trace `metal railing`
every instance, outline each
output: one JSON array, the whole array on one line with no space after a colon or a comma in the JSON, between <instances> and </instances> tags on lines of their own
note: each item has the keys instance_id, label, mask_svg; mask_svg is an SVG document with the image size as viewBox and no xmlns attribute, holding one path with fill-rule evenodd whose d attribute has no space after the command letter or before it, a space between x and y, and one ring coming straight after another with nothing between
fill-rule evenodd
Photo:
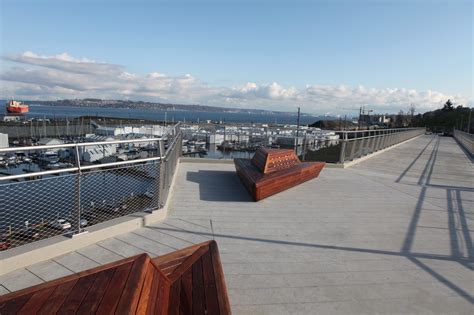
<instances>
[{"instance_id":1,"label":"metal railing","mask_svg":"<svg viewBox=\"0 0 474 315\"><path fill-rule=\"evenodd\" d=\"M4 167L0 169L0 250L4 250L42 239L60 235L74 235L82 232L92 225L118 217L142 211L150 212L162 208L166 200L178 159L181 154L181 141L182 137L178 124L171 129L169 134L161 138L154 138L81 143L25 147L0 148L0 157ZM4 166L13 159L18 160L13 168ZM101 164L90 160L97 155L101 158ZM123 156L121 161L111 161L119 155Z\"/></svg>"},{"instance_id":2,"label":"metal railing","mask_svg":"<svg viewBox=\"0 0 474 315\"><path fill-rule=\"evenodd\" d=\"M323 161L329 163L341 164L352 161L389 147L420 135L425 132L425 128L398 128L396 129L384 129L356 131L339 131L335 132L341 137L338 139L326 140L322 142L323 144L319 149L314 151L308 150L303 150L300 156L303 160L310 161Z\"/></svg>"},{"instance_id":3,"label":"metal railing","mask_svg":"<svg viewBox=\"0 0 474 315\"><path fill-rule=\"evenodd\" d=\"M453 136L472 157L474 157L474 134L469 133L455 129L454 128Z\"/></svg>"},{"instance_id":4,"label":"metal railing","mask_svg":"<svg viewBox=\"0 0 474 315\"><path fill-rule=\"evenodd\" d=\"M385 129L361 131L346 131L342 132L342 140L340 153L338 162L341 163L354 160L410 139L425 133L425 128L399 128L397 129Z\"/></svg>"}]
</instances>

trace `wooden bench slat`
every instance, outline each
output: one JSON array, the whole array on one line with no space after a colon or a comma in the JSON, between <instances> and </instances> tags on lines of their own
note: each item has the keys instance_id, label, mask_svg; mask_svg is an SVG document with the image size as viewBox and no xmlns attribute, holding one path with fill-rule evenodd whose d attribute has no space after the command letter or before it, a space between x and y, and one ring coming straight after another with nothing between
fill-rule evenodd
<instances>
[{"instance_id":1,"label":"wooden bench slat","mask_svg":"<svg viewBox=\"0 0 474 315\"><path fill-rule=\"evenodd\" d=\"M218 294L218 298L219 304L220 314L223 315L231 314L230 302L227 293L227 289L225 281L224 274L217 245L218 244L214 241L209 244L209 246L215 279L216 281L216 287Z\"/></svg>"},{"instance_id":2,"label":"wooden bench slat","mask_svg":"<svg viewBox=\"0 0 474 315\"><path fill-rule=\"evenodd\" d=\"M168 315L179 315L180 313L181 299L181 279L179 279L176 281L171 285L170 292L169 304Z\"/></svg>"},{"instance_id":3,"label":"wooden bench slat","mask_svg":"<svg viewBox=\"0 0 474 315\"><path fill-rule=\"evenodd\" d=\"M206 308L207 314L220 314L218 297L215 278L211 255L209 250L202 256L203 272L204 291L205 295Z\"/></svg>"},{"instance_id":4,"label":"wooden bench slat","mask_svg":"<svg viewBox=\"0 0 474 315\"><path fill-rule=\"evenodd\" d=\"M27 315L34 314L44 304L54 291L55 287L50 287L52 288L47 288L39 291L33 294L31 297L23 306L18 312L18 314L22 314ZM2 314L1 310L0 314ZM5 314L7 314L6 311Z\"/></svg>"},{"instance_id":5,"label":"wooden bench slat","mask_svg":"<svg viewBox=\"0 0 474 315\"><path fill-rule=\"evenodd\" d=\"M93 283L98 274L94 273L79 279L66 298L57 313L64 313L62 314L71 313L76 313L76 312L85 296L86 296Z\"/></svg>"},{"instance_id":6,"label":"wooden bench slat","mask_svg":"<svg viewBox=\"0 0 474 315\"><path fill-rule=\"evenodd\" d=\"M136 311L137 306L143 283L150 260L149 256L147 254L143 254L135 260L131 268L130 273L125 285L121 296L116 309L116 313L121 314L128 314Z\"/></svg>"},{"instance_id":7,"label":"wooden bench slat","mask_svg":"<svg viewBox=\"0 0 474 315\"><path fill-rule=\"evenodd\" d=\"M51 296L49 296L48 300L43 304L41 308L38 312L38 314L43 315L56 314L59 309L79 279L74 279L58 285L54 287L54 291Z\"/></svg>"},{"instance_id":8,"label":"wooden bench slat","mask_svg":"<svg viewBox=\"0 0 474 315\"><path fill-rule=\"evenodd\" d=\"M96 278L91 288L85 297L78 310L76 314L88 314L95 313L104 295L115 272L117 268L111 268L98 273Z\"/></svg>"},{"instance_id":9,"label":"wooden bench slat","mask_svg":"<svg viewBox=\"0 0 474 315\"><path fill-rule=\"evenodd\" d=\"M28 301L32 296L34 294L32 293L26 295L17 297L11 300L2 302L0 305L0 314L16 314Z\"/></svg>"},{"instance_id":10,"label":"wooden bench slat","mask_svg":"<svg viewBox=\"0 0 474 315\"><path fill-rule=\"evenodd\" d=\"M159 297L160 283L161 279L160 274L157 269L153 269L153 279L151 285L149 301L149 304L147 308L146 314L154 314L157 303L158 305Z\"/></svg>"},{"instance_id":11,"label":"wooden bench slat","mask_svg":"<svg viewBox=\"0 0 474 315\"><path fill-rule=\"evenodd\" d=\"M193 290L192 274L192 270L191 268L188 270L182 275L181 280L181 301L180 314L186 315L187 314L192 314L193 304L193 298L192 294Z\"/></svg>"},{"instance_id":12,"label":"wooden bench slat","mask_svg":"<svg viewBox=\"0 0 474 315\"><path fill-rule=\"evenodd\" d=\"M146 314L146 309L150 299L152 283L153 280L155 267L152 263L149 263L146 268L146 272L145 277L140 294L139 302L137 307L136 314L140 314L141 315Z\"/></svg>"},{"instance_id":13,"label":"wooden bench slat","mask_svg":"<svg viewBox=\"0 0 474 315\"><path fill-rule=\"evenodd\" d=\"M115 312L116 307L125 285L133 264L133 261L120 266L116 268L115 272L108 286L115 289L111 290L107 290L102 299L96 313L99 314L109 314Z\"/></svg>"},{"instance_id":14,"label":"wooden bench slat","mask_svg":"<svg viewBox=\"0 0 474 315\"><path fill-rule=\"evenodd\" d=\"M205 301L203 277L202 268L202 259L198 259L192 266L193 290L193 314L197 315L204 314L205 306Z\"/></svg>"}]
</instances>

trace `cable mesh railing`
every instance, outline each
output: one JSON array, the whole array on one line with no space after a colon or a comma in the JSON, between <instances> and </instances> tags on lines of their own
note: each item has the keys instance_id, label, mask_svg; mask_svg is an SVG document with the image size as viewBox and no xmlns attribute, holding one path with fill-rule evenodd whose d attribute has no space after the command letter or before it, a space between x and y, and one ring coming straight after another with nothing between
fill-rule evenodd
<instances>
[{"instance_id":1,"label":"cable mesh railing","mask_svg":"<svg viewBox=\"0 0 474 315\"><path fill-rule=\"evenodd\" d=\"M472 157L474 157L474 134L454 129L453 136Z\"/></svg>"},{"instance_id":2,"label":"cable mesh railing","mask_svg":"<svg viewBox=\"0 0 474 315\"><path fill-rule=\"evenodd\" d=\"M118 140L94 143L80 143L52 146L30 147L0 149L0 153L4 160L13 162L12 154L26 162L18 164L14 167L0 167L0 250L6 250L39 240L61 235L72 235L80 233L92 226L111 219L142 211L149 212L162 208L166 201L171 182L181 151L181 133L176 125L167 136L159 138L152 138L136 140ZM101 156L102 163L90 162L90 155L83 152L92 152ZM113 151L113 155L105 154L107 150ZM116 160L116 156L121 156L122 160Z\"/></svg>"},{"instance_id":3,"label":"cable mesh railing","mask_svg":"<svg viewBox=\"0 0 474 315\"><path fill-rule=\"evenodd\" d=\"M423 134L425 133L425 128L400 128L396 129L384 129L357 131L336 131L340 138L325 141L323 146L314 151L310 150L305 150L299 155L303 160L310 161L323 161L329 163L343 164L360 158Z\"/></svg>"},{"instance_id":4,"label":"cable mesh railing","mask_svg":"<svg viewBox=\"0 0 474 315\"><path fill-rule=\"evenodd\" d=\"M341 163L354 160L373 153L410 139L425 133L425 128L401 128L399 129L376 130L352 132L344 132L342 135L341 149L338 162Z\"/></svg>"}]
</instances>

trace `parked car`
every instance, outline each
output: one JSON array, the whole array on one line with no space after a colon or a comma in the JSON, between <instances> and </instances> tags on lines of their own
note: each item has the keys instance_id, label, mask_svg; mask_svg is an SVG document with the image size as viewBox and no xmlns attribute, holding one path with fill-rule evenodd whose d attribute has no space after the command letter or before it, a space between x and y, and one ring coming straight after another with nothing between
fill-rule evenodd
<instances>
[{"instance_id":1,"label":"parked car","mask_svg":"<svg viewBox=\"0 0 474 315\"><path fill-rule=\"evenodd\" d=\"M41 235L37 229L35 228L28 228L14 233L12 236L14 239L23 240L30 240L39 239Z\"/></svg>"},{"instance_id":2,"label":"parked car","mask_svg":"<svg viewBox=\"0 0 474 315\"><path fill-rule=\"evenodd\" d=\"M146 191L144 195L149 198L152 199L153 199L155 194L152 192L150 191Z\"/></svg>"},{"instance_id":3,"label":"parked car","mask_svg":"<svg viewBox=\"0 0 474 315\"><path fill-rule=\"evenodd\" d=\"M62 230L66 230L71 228L71 223L65 220L65 219L60 218L51 222L50 223L50 227L56 229Z\"/></svg>"},{"instance_id":4,"label":"parked car","mask_svg":"<svg viewBox=\"0 0 474 315\"><path fill-rule=\"evenodd\" d=\"M11 245L10 241L6 238L0 238L0 251L2 251L8 249Z\"/></svg>"},{"instance_id":5,"label":"parked car","mask_svg":"<svg viewBox=\"0 0 474 315\"><path fill-rule=\"evenodd\" d=\"M83 227L87 226L88 224L88 220L84 219L83 217L80 221L80 226Z\"/></svg>"}]
</instances>

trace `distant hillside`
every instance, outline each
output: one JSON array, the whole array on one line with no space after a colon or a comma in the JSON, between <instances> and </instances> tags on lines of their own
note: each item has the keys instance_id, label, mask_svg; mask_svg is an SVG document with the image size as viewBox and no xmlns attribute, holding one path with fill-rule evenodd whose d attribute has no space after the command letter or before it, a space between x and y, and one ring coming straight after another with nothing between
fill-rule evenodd
<instances>
[{"instance_id":1,"label":"distant hillside","mask_svg":"<svg viewBox=\"0 0 474 315\"><path fill-rule=\"evenodd\" d=\"M327 119L319 120L308 126L322 129L331 130L352 129L358 125L356 124L355 124L351 121L342 121L335 118L333 119Z\"/></svg>"},{"instance_id":2,"label":"distant hillside","mask_svg":"<svg viewBox=\"0 0 474 315\"><path fill-rule=\"evenodd\" d=\"M275 114L282 114L296 116L296 112L292 112L276 111L253 109L231 108L211 106L192 104L191 105L167 103L137 101L121 100L106 100L90 98L85 99L71 99L51 101L37 101L23 100L27 104L33 104L55 106L82 107L96 107L119 108L156 109L154 110L169 111L201 111L212 112L235 113L268 114L270 115ZM301 116L314 116L312 115L302 113Z\"/></svg>"}]
</instances>

